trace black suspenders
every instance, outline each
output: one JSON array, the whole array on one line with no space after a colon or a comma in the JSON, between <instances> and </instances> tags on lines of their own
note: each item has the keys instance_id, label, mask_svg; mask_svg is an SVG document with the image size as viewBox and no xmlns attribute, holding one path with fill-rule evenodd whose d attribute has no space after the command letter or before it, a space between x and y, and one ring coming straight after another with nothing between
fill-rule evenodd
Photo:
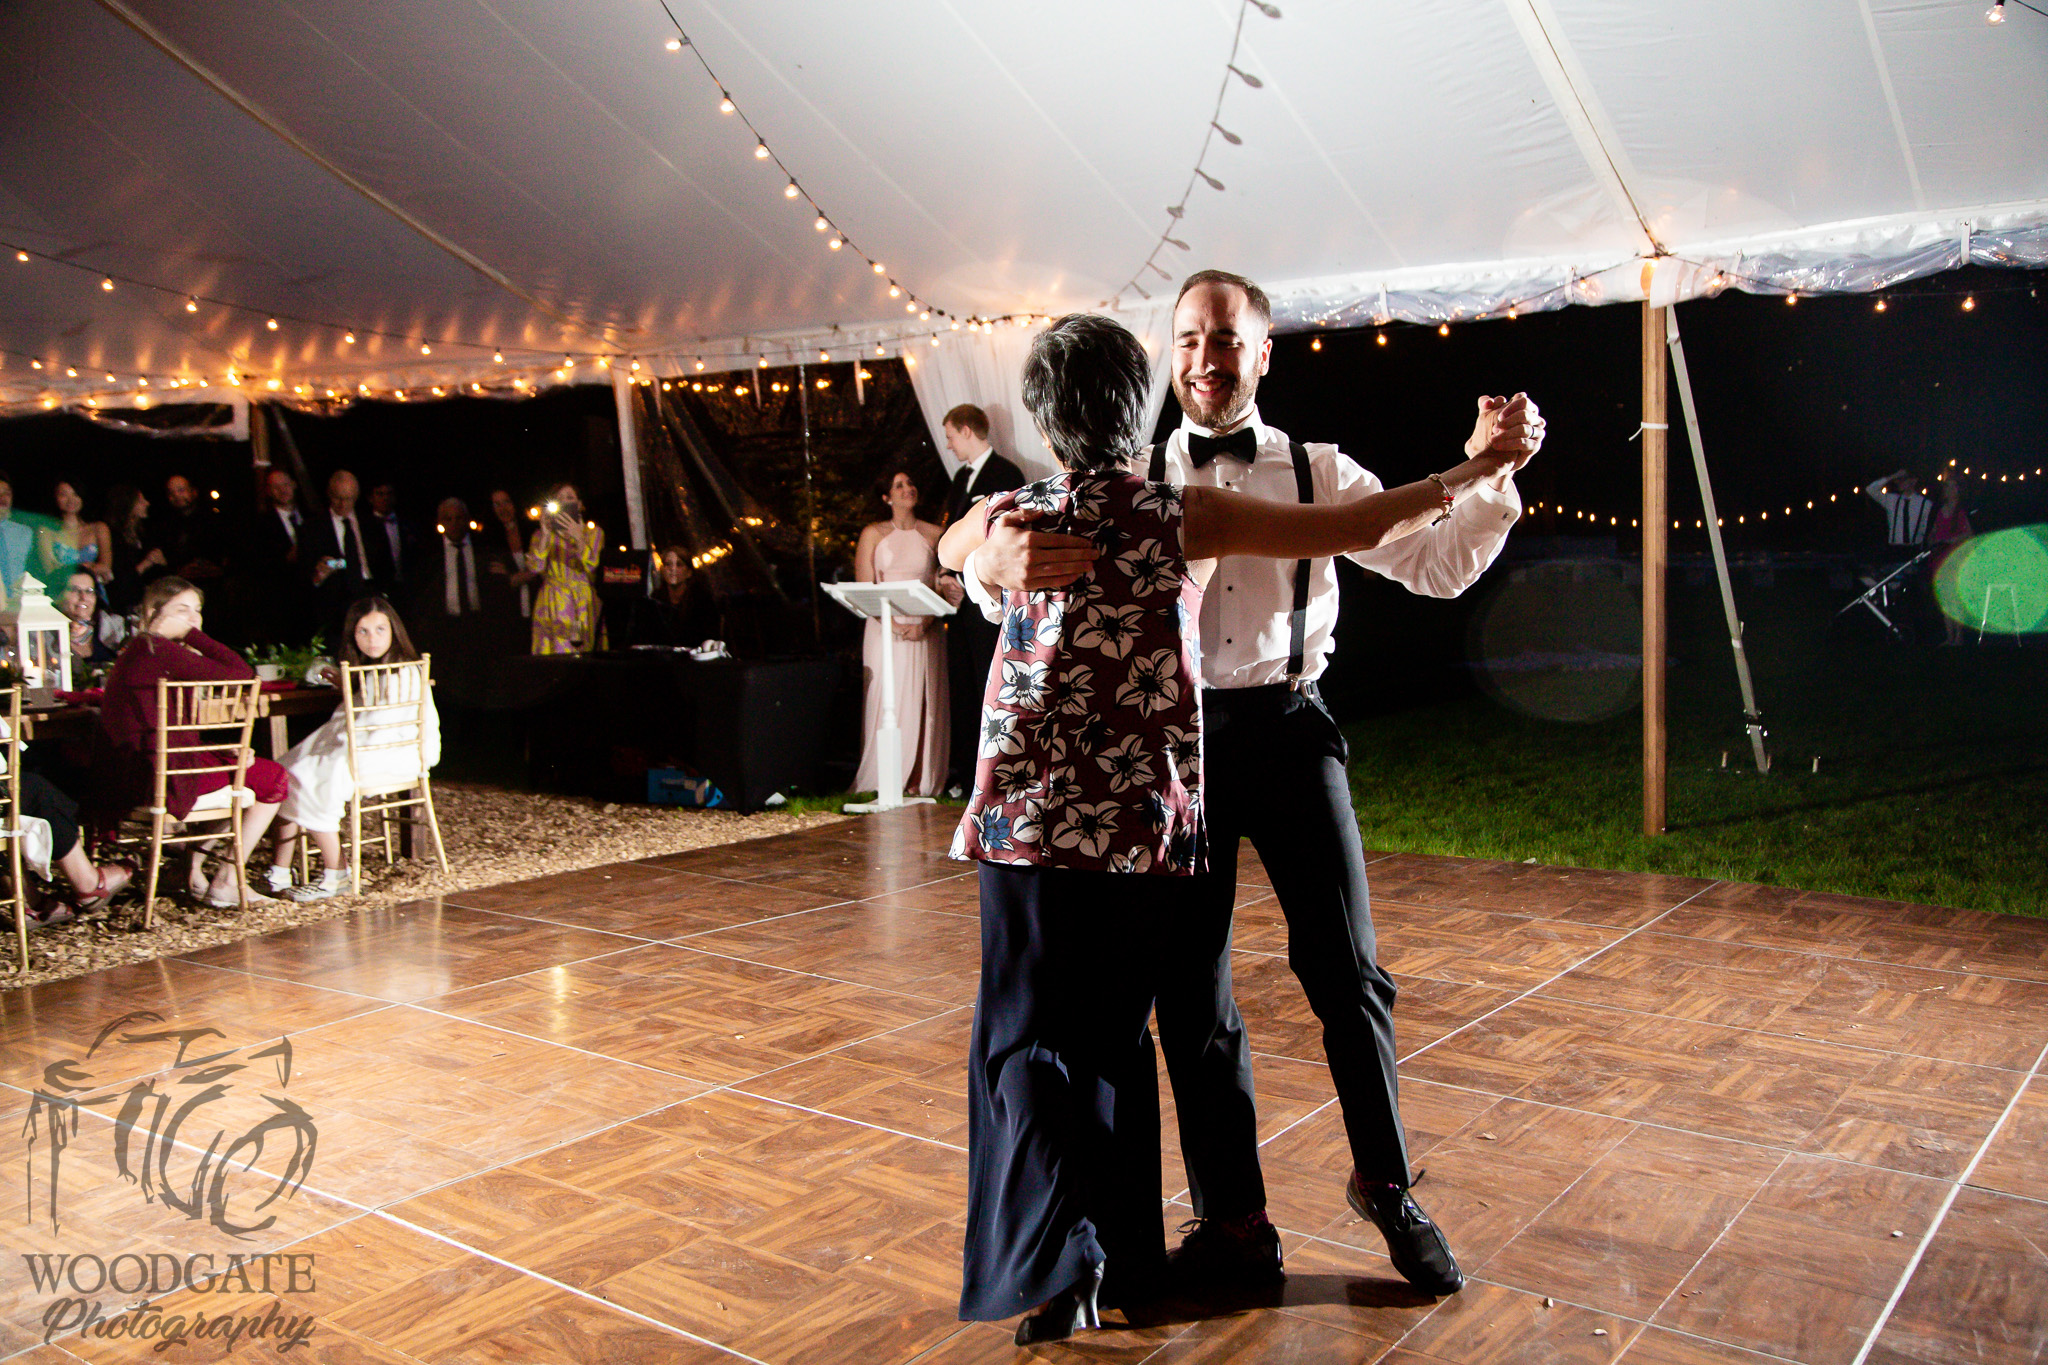
<instances>
[{"instance_id":1,"label":"black suspenders","mask_svg":"<svg viewBox=\"0 0 2048 1365\"><path fill-rule=\"evenodd\" d=\"M1310 596L1311 560L1297 561L1290 624L1290 655L1287 667L1287 679L1291 684L1301 678L1305 664L1306 615ZM1305 447L1298 441L1290 440L1289 444L1295 475L1298 502L1307 505L1315 502L1311 468ZM1159 442L1152 447L1149 460L1148 481L1165 482L1165 442Z\"/></svg>"}]
</instances>

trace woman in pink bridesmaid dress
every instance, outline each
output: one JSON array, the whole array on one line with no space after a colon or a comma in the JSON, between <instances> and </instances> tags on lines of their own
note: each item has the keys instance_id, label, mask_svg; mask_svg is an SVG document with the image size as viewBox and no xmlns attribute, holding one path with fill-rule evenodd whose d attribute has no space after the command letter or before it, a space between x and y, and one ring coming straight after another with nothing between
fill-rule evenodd
<instances>
[{"instance_id":1,"label":"woman in pink bridesmaid dress","mask_svg":"<svg viewBox=\"0 0 2048 1365\"><path fill-rule=\"evenodd\" d=\"M948 686L944 631L931 617L896 617L893 622L895 710L902 743L902 771L904 795L937 795L943 785L949 756ZM918 490L909 472L896 471L882 497L890 511L890 519L865 526L856 547L856 577L863 582L920 581L937 589L936 546L943 528L916 518ZM863 658L866 682L862 757L854 785L856 791L876 791L879 765L876 750L883 706L880 694L882 622L870 618L865 627Z\"/></svg>"}]
</instances>

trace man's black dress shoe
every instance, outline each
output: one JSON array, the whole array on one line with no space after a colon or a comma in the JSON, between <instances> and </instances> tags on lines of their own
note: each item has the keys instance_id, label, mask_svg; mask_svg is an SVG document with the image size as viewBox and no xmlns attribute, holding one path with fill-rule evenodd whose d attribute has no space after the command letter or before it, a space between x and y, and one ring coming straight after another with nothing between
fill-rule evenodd
<instances>
[{"instance_id":1,"label":"man's black dress shoe","mask_svg":"<svg viewBox=\"0 0 2048 1365\"><path fill-rule=\"evenodd\" d=\"M1233 1219L1205 1218L1190 1219L1179 1228L1184 1237L1178 1247L1167 1253L1167 1265L1172 1278L1181 1285L1196 1286L1220 1284L1247 1285L1274 1283L1283 1277L1280 1237L1262 1209L1246 1217Z\"/></svg>"},{"instance_id":2,"label":"man's black dress shoe","mask_svg":"<svg viewBox=\"0 0 2048 1365\"><path fill-rule=\"evenodd\" d=\"M1355 1170L1347 1183L1347 1202L1354 1212L1371 1221L1384 1236L1394 1267L1409 1283L1422 1292L1437 1296L1456 1293L1465 1280L1442 1232L1416 1204L1408 1187L1393 1185L1366 1185Z\"/></svg>"},{"instance_id":3,"label":"man's black dress shoe","mask_svg":"<svg viewBox=\"0 0 2048 1365\"><path fill-rule=\"evenodd\" d=\"M1101 1327L1098 1298L1105 1267L1099 1263L1084 1270L1081 1278L1020 1320L1014 1339L1016 1345L1025 1346L1040 1342L1066 1339L1081 1330Z\"/></svg>"}]
</instances>

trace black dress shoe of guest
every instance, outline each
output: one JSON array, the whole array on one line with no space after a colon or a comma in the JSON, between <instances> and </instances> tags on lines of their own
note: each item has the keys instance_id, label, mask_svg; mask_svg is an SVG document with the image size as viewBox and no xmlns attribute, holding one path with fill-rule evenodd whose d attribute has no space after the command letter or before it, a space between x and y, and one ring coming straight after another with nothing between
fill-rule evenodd
<instances>
[{"instance_id":1,"label":"black dress shoe of guest","mask_svg":"<svg viewBox=\"0 0 2048 1365\"><path fill-rule=\"evenodd\" d=\"M1181 1224L1182 1242L1167 1254L1167 1265L1175 1281L1186 1286L1235 1285L1243 1286L1273 1283L1283 1278L1281 1244L1276 1230L1263 1209L1236 1219L1196 1218Z\"/></svg>"},{"instance_id":2,"label":"black dress shoe of guest","mask_svg":"<svg viewBox=\"0 0 2048 1365\"><path fill-rule=\"evenodd\" d=\"M1355 1170L1347 1183L1347 1202L1354 1212L1371 1221L1383 1233L1394 1268L1416 1289L1436 1297L1459 1292L1465 1280L1441 1230L1423 1213L1407 1187L1395 1185L1366 1185Z\"/></svg>"},{"instance_id":3,"label":"black dress shoe of guest","mask_svg":"<svg viewBox=\"0 0 2048 1365\"><path fill-rule=\"evenodd\" d=\"M1084 1329L1095 1329L1101 1326L1098 1305L1098 1296L1104 1273L1103 1265L1097 1264L1085 1270L1079 1280L1021 1319L1013 1341L1019 1346L1065 1339Z\"/></svg>"}]
</instances>

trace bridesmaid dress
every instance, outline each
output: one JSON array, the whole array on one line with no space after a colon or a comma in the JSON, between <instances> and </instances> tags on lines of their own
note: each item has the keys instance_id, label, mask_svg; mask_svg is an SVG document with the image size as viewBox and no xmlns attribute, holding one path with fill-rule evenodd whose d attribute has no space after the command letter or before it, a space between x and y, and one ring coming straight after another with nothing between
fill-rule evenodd
<instances>
[{"instance_id":1,"label":"bridesmaid dress","mask_svg":"<svg viewBox=\"0 0 2048 1365\"><path fill-rule=\"evenodd\" d=\"M931 628L922 640L895 639L893 662L896 717L902 740L902 770L905 795L937 795L944 784L949 754L949 705L944 633L932 618L898 618L924 620ZM933 586L937 569L935 550L915 528L889 531L875 547L874 558L877 582L917 581ZM853 789L876 791L879 765L876 750L882 708L880 695L882 622L871 618L865 625L863 660L866 676L863 753Z\"/></svg>"}]
</instances>

